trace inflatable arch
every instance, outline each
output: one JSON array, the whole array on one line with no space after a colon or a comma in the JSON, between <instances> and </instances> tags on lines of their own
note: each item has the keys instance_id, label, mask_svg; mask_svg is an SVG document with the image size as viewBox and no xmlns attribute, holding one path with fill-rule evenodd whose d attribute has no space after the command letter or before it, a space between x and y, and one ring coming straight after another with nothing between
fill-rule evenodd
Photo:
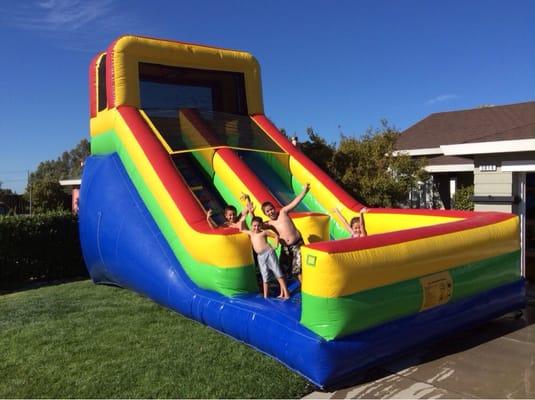
<instances>
[{"instance_id":1,"label":"inflatable arch","mask_svg":"<svg viewBox=\"0 0 535 400\"><path fill-rule=\"evenodd\" d=\"M322 388L345 383L362 370L425 343L522 307L524 300L524 282L520 275L520 253L518 217L505 213L393 209L371 209L364 215L369 236L352 240L328 211L340 205L347 220L364 207L350 196L287 140L264 114L259 65L253 56L244 52L173 41L123 35L92 60L89 71L91 154L85 165L80 200L80 232L84 256L91 278L97 283L110 283L133 290L190 318L194 318L281 361ZM298 194L306 182L311 182L311 190L291 217L304 236L302 288L294 291L289 302L259 297L253 256L247 236L231 228L212 229L206 222L206 209L231 204L241 210L240 194L249 193L256 205L268 200L279 206Z\"/></svg>"}]
</instances>

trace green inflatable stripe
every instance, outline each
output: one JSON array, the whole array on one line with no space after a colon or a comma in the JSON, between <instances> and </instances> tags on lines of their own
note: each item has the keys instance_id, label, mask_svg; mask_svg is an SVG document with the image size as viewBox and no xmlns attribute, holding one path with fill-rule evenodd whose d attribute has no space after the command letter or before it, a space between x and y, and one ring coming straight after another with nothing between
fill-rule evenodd
<instances>
[{"instance_id":1,"label":"green inflatable stripe","mask_svg":"<svg viewBox=\"0 0 535 400\"><path fill-rule=\"evenodd\" d=\"M204 157L200 153L203 151L192 151L191 153L197 161L201 166L208 176L212 179L215 173L213 168L210 162Z\"/></svg>"},{"instance_id":2,"label":"green inflatable stripe","mask_svg":"<svg viewBox=\"0 0 535 400\"><path fill-rule=\"evenodd\" d=\"M422 304L423 296L419 278L369 290L338 298L324 298L302 293L302 310L301 323L305 326L324 338L330 340L358 332L371 327L412 314L419 312ZM471 296L511 282L517 281L520 276L520 250L459 267L449 271L453 281L453 292L450 302Z\"/></svg>"},{"instance_id":3,"label":"green inflatable stripe","mask_svg":"<svg viewBox=\"0 0 535 400\"><path fill-rule=\"evenodd\" d=\"M260 153L260 157L264 159L271 167L276 174L280 177L287 187L291 187L291 182L292 176L289 170L289 167L282 164L279 159L272 154L268 153ZM288 157L289 160L289 156Z\"/></svg>"},{"instance_id":4,"label":"green inflatable stripe","mask_svg":"<svg viewBox=\"0 0 535 400\"><path fill-rule=\"evenodd\" d=\"M93 138L91 142L92 154L109 154L116 150L130 178L161 231L183 268L195 284L202 288L212 290L227 296L237 295L257 291L256 276L253 264L235 268L222 268L199 262L191 257L180 240L175 233L158 203L142 179L128 153L113 130Z\"/></svg>"},{"instance_id":5,"label":"green inflatable stripe","mask_svg":"<svg viewBox=\"0 0 535 400\"><path fill-rule=\"evenodd\" d=\"M301 323L306 327L327 340L331 340L343 336L360 331L398 317L411 314L417 311L421 303L421 292L417 279L405 282L399 283L340 298L324 298L302 293L302 308Z\"/></svg>"},{"instance_id":6,"label":"green inflatable stripe","mask_svg":"<svg viewBox=\"0 0 535 400\"><path fill-rule=\"evenodd\" d=\"M213 183L215 187L228 205L233 205L237 210L239 214L242 207L243 207L239 201L226 186L225 183L219 174L215 174L213 179Z\"/></svg>"},{"instance_id":7,"label":"green inflatable stripe","mask_svg":"<svg viewBox=\"0 0 535 400\"><path fill-rule=\"evenodd\" d=\"M303 187L285 166L274 156L268 153L262 153L261 156L283 180L286 185L291 188L295 197L303 190ZM336 240L350 237L350 235L336 220L331 217L329 223L329 233L331 238ZM309 193L305 197L302 202L310 211L323 213L329 215L331 215L311 193Z\"/></svg>"},{"instance_id":8,"label":"green inflatable stripe","mask_svg":"<svg viewBox=\"0 0 535 400\"><path fill-rule=\"evenodd\" d=\"M520 275L521 252L519 250L514 252L505 254L477 262L468 264L450 271L454 284L453 288L452 301L470 296L476 293L482 292L504 284L516 281Z\"/></svg>"},{"instance_id":9,"label":"green inflatable stripe","mask_svg":"<svg viewBox=\"0 0 535 400\"><path fill-rule=\"evenodd\" d=\"M259 155L269 164L272 169L294 193L296 197L303 189L303 187L291 173L289 167L285 167L276 157L268 153L263 153ZM324 213L330 215L330 214L315 198L311 193L308 193L302 201L305 206L311 211ZM330 236L337 239L350 236L343 228L338 227L340 231L336 230L336 222L331 217L330 222ZM336 236L332 234L336 231Z\"/></svg>"},{"instance_id":10,"label":"green inflatable stripe","mask_svg":"<svg viewBox=\"0 0 535 400\"><path fill-rule=\"evenodd\" d=\"M201 167L211 178L214 186L221 196L225 202L229 205L233 205L237 210L239 214L242 211L243 205L232 193L228 188L221 176L215 172L212 165L209 165L207 161L202 157L198 156L197 151L192 151L193 156L195 157ZM250 220L250 217L247 219Z\"/></svg>"},{"instance_id":11,"label":"green inflatable stripe","mask_svg":"<svg viewBox=\"0 0 535 400\"><path fill-rule=\"evenodd\" d=\"M102 155L111 154L115 152L117 147L118 147L118 143L116 143L116 137L115 132L112 130L91 138L90 142L91 148L91 153L94 155Z\"/></svg>"},{"instance_id":12,"label":"green inflatable stripe","mask_svg":"<svg viewBox=\"0 0 535 400\"><path fill-rule=\"evenodd\" d=\"M321 203L309 192L302 201L308 209L312 211L326 214L330 216L329 223L329 231L330 237L336 240L348 238L350 237L350 234L331 216L331 212L321 205ZM303 185L292 175L292 189L296 195L303 190Z\"/></svg>"}]
</instances>

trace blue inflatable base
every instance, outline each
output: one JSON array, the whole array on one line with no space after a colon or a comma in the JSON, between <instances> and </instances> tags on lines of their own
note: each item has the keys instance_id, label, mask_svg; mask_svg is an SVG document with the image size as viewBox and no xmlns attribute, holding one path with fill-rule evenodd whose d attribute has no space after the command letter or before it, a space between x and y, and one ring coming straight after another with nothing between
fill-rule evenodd
<instances>
[{"instance_id":1,"label":"blue inflatable base","mask_svg":"<svg viewBox=\"0 0 535 400\"><path fill-rule=\"evenodd\" d=\"M332 341L327 341L300 325L300 296L295 294L290 301L268 300L254 294L230 298L197 287L185 273L132 184L118 156L114 154L109 156L92 156L86 161L81 189L79 218L82 249L89 273L95 283L110 283L133 290L185 316L199 321L276 359L321 388L331 388L353 383L360 372L380 363L405 353L417 347L523 307L525 302L525 290L523 280L496 288L487 292L413 315L352 335Z\"/></svg>"}]
</instances>

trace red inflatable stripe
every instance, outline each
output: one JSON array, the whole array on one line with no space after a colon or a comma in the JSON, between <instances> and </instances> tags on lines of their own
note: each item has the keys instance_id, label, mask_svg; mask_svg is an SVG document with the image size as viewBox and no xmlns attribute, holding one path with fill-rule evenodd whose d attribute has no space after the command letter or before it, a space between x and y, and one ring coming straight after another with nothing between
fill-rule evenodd
<instances>
[{"instance_id":1,"label":"red inflatable stripe","mask_svg":"<svg viewBox=\"0 0 535 400\"><path fill-rule=\"evenodd\" d=\"M120 114L129 127L134 136L142 148L152 166L165 186L173 201L177 207L181 212L189 225L201 232L208 233L215 233L208 226L206 222L206 215L186 184L182 177L177 171L168 154L139 113L138 109L128 106L120 106L118 110ZM218 234L233 234L235 230L218 230Z\"/></svg>"},{"instance_id":2,"label":"red inflatable stripe","mask_svg":"<svg viewBox=\"0 0 535 400\"><path fill-rule=\"evenodd\" d=\"M323 185L332 193L348 208L356 211L360 210L363 206L342 189L322 170L294 146L291 143L265 115L261 114L252 115L251 117L278 145L306 168L313 175L322 182Z\"/></svg>"},{"instance_id":3,"label":"red inflatable stripe","mask_svg":"<svg viewBox=\"0 0 535 400\"><path fill-rule=\"evenodd\" d=\"M118 39L111 43L106 52L107 55L106 60L106 83L107 103L107 107L111 109L115 107L115 93L114 70L114 49L116 42L117 44Z\"/></svg>"},{"instance_id":4,"label":"red inflatable stripe","mask_svg":"<svg viewBox=\"0 0 535 400\"><path fill-rule=\"evenodd\" d=\"M97 71L97 64L99 60L103 53L102 52L98 54L91 60L89 68L89 95L90 115L91 119L97 115L97 81L96 77Z\"/></svg>"},{"instance_id":5,"label":"red inflatable stripe","mask_svg":"<svg viewBox=\"0 0 535 400\"><path fill-rule=\"evenodd\" d=\"M476 228L490 225L504 221L511 218L511 214L497 213L481 213L465 220L442 224L426 227L409 229L400 231L374 235L362 238L346 239L328 242L321 242L309 245L308 247L329 253L340 253L379 247L432 237Z\"/></svg>"},{"instance_id":6,"label":"red inflatable stripe","mask_svg":"<svg viewBox=\"0 0 535 400\"><path fill-rule=\"evenodd\" d=\"M277 199L267 190L263 184L251 170L236 154L232 149L227 148L223 148L216 151L231 169L240 179L250 191L260 202L269 201L277 207L281 207L281 206ZM182 113L209 144L213 146L218 144L210 129L194 110L184 109Z\"/></svg>"},{"instance_id":7,"label":"red inflatable stripe","mask_svg":"<svg viewBox=\"0 0 535 400\"><path fill-rule=\"evenodd\" d=\"M456 210L448 210L426 209L406 209L384 208L376 208L372 209L368 209L370 213L399 214L434 216L442 217L463 218L468 218L473 217L476 215L484 215L488 213L484 212L479 212Z\"/></svg>"}]
</instances>

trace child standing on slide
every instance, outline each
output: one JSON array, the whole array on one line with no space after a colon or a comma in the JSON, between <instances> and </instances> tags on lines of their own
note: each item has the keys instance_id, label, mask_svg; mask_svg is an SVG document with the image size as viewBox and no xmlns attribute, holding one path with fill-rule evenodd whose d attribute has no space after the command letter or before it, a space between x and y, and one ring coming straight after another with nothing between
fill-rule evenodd
<instances>
[{"instance_id":1,"label":"child standing on slide","mask_svg":"<svg viewBox=\"0 0 535 400\"><path fill-rule=\"evenodd\" d=\"M277 211L271 202L264 202L261 207L263 212L269 219L264 225L274 228L282 240L282 244L281 263L287 268L291 274L297 277L300 282L302 281L302 266L300 249L304 242L300 233L297 229L294 223L288 214L301 202L310 189L310 184L306 183L301 193L295 197L292 201ZM283 255L285 256L283 263Z\"/></svg>"},{"instance_id":2,"label":"child standing on slide","mask_svg":"<svg viewBox=\"0 0 535 400\"><path fill-rule=\"evenodd\" d=\"M239 230L249 235L253 248L257 255L258 264L262 278L263 284L263 294L264 298L268 298L268 283L270 270L280 285L280 293L277 297L285 300L289 298L289 293L280 268L278 262L277 257L274 250L267 241L268 236L273 237L278 246L279 239L278 235L271 231L262 229L263 222L261 218L257 217L253 217L251 223L251 230L244 229L242 225Z\"/></svg>"}]
</instances>

